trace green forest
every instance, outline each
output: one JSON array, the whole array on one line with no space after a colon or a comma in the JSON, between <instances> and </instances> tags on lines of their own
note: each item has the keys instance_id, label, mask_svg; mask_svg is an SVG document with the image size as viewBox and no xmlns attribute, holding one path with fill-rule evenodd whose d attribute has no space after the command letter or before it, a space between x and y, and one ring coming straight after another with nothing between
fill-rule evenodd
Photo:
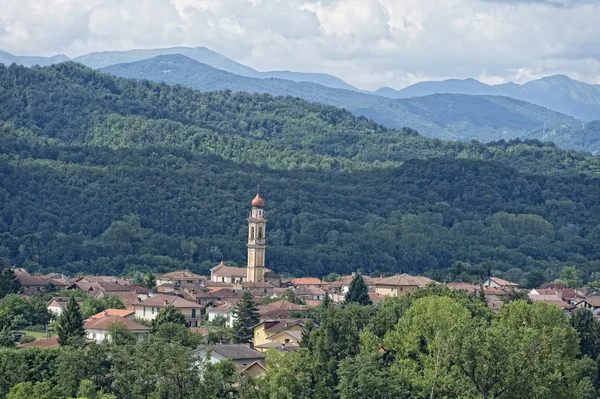
<instances>
[{"instance_id":1,"label":"green forest","mask_svg":"<svg viewBox=\"0 0 600 399\"><path fill-rule=\"evenodd\" d=\"M600 164L597 158L536 141L501 141L488 144L448 142L426 138L409 128L394 131L335 107L306 102L298 98L227 92L202 93L185 87L116 78L71 62L47 67L0 66L0 260L3 266L20 266L34 272L125 274L135 270L160 272L184 268L203 274L220 261L241 265L245 263L246 217L258 183L267 207L267 267L281 273L298 276L359 271L368 274L405 272L426 274L439 281L457 280L476 281L491 273L524 284L534 270L545 281L555 280L564 266L577 266L585 282L600 280Z\"/></svg>"},{"instance_id":2,"label":"green forest","mask_svg":"<svg viewBox=\"0 0 600 399\"><path fill-rule=\"evenodd\" d=\"M300 348L290 353L271 348L267 353L266 372L259 376L238 372L231 360L212 363L198 352L205 346L211 351L210 336L204 337L189 331L176 317L179 311L172 307L169 317L156 317L149 338L137 342L132 333L116 324L109 331L109 339L99 343L82 341L81 317L74 299L56 322L61 347L53 349L27 348L0 348L0 399L72 399L176 399L201 398L291 399L295 398L336 399L424 399L428 398L497 399L597 399L600 386L598 367L600 340L600 324L589 311L581 309L567 319L557 306L514 300L503 306L496 315L479 296L438 286L430 286L398 298L388 298L376 306L363 306L354 302L338 307L326 301L311 311L311 319L304 322ZM159 311L160 316L170 307Z\"/></svg>"}]
</instances>

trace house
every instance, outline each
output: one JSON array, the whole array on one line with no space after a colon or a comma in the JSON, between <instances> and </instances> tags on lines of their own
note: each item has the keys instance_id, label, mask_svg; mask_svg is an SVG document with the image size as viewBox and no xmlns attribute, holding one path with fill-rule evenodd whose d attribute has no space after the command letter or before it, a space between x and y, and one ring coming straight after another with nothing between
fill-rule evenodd
<instances>
[{"instance_id":1,"label":"house","mask_svg":"<svg viewBox=\"0 0 600 399\"><path fill-rule=\"evenodd\" d=\"M161 309L167 306L171 305L182 311L190 327L198 327L198 322L201 316L200 311L202 306L194 302L189 301L178 296L158 294L158 295L148 298L134 305L135 313L135 317L146 320L153 320Z\"/></svg>"},{"instance_id":2,"label":"house","mask_svg":"<svg viewBox=\"0 0 600 399\"><path fill-rule=\"evenodd\" d=\"M135 317L135 313L133 310L125 309L114 309L110 308L112 309L107 309L89 317L87 320L103 318L107 316L117 316L125 318L133 321Z\"/></svg>"},{"instance_id":3,"label":"house","mask_svg":"<svg viewBox=\"0 0 600 399\"><path fill-rule=\"evenodd\" d=\"M98 342L111 339L110 334L111 328L116 324L121 325L131 332L136 337L138 341L148 339L151 328L131 320L127 318L116 315L109 315L107 311L102 316L98 317L93 316L84 322L84 328L88 339Z\"/></svg>"},{"instance_id":4,"label":"house","mask_svg":"<svg viewBox=\"0 0 600 399\"><path fill-rule=\"evenodd\" d=\"M256 349L265 352L271 347L294 346L298 346L302 338L302 331L304 324L303 320L295 319L282 319L278 320L267 320L263 321L254 327L254 335L253 342Z\"/></svg>"},{"instance_id":5,"label":"house","mask_svg":"<svg viewBox=\"0 0 600 399\"><path fill-rule=\"evenodd\" d=\"M436 282L426 277L418 276L412 276L408 274L400 274L394 276L378 279L375 283L375 293L380 295L393 297L402 296L407 293L416 291L417 289Z\"/></svg>"},{"instance_id":6,"label":"house","mask_svg":"<svg viewBox=\"0 0 600 399\"><path fill-rule=\"evenodd\" d=\"M106 282L117 283L123 285L129 285L129 281L127 279L113 276L109 276L87 275L82 276L77 276L70 281L73 283L79 282L86 283L95 283Z\"/></svg>"},{"instance_id":7,"label":"house","mask_svg":"<svg viewBox=\"0 0 600 399\"><path fill-rule=\"evenodd\" d=\"M287 319L291 317L290 314L293 313L306 313L309 309L305 306L296 304L286 300L281 300L265 305L259 305L258 307L261 320Z\"/></svg>"},{"instance_id":8,"label":"house","mask_svg":"<svg viewBox=\"0 0 600 399\"><path fill-rule=\"evenodd\" d=\"M49 291L50 288L59 289L59 290L67 286L67 284L60 280L52 279L44 276L40 276L32 275L23 270L18 273L15 273L17 279L21 285L23 294L40 294Z\"/></svg>"},{"instance_id":9,"label":"house","mask_svg":"<svg viewBox=\"0 0 600 399\"><path fill-rule=\"evenodd\" d=\"M48 310L56 316L59 316L63 311L66 306L70 300L70 297L53 297L47 306ZM84 301L80 298L76 298L76 302L80 305Z\"/></svg>"},{"instance_id":10,"label":"house","mask_svg":"<svg viewBox=\"0 0 600 399\"><path fill-rule=\"evenodd\" d=\"M572 308L572 305L570 305L566 302L562 300L559 296L555 295L537 295L529 293L528 298L533 302L541 302L546 304L551 305L557 306L564 310Z\"/></svg>"},{"instance_id":11,"label":"house","mask_svg":"<svg viewBox=\"0 0 600 399\"><path fill-rule=\"evenodd\" d=\"M256 377L264 375L268 372L264 364L264 361L257 361L248 366L238 366L236 367L237 371L242 371L249 375L253 377Z\"/></svg>"},{"instance_id":12,"label":"house","mask_svg":"<svg viewBox=\"0 0 600 399\"><path fill-rule=\"evenodd\" d=\"M224 317L226 321L225 325L228 327L233 327L234 319L234 309L235 305L231 303L224 303L224 304L211 308L207 309L208 319L209 321L213 321L218 317Z\"/></svg>"},{"instance_id":13,"label":"house","mask_svg":"<svg viewBox=\"0 0 600 399\"><path fill-rule=\"evenodd\" d=\"M482 286L484 287L501 288L517 288L520 286L516 283L515 283L502 279L495 277L489 277L484 281L482 282Z\"/></svg>"},{"instance_id":14,"label":"house","mask_svg":"<svg viewBox=\"0 0 600 399\"><path fill-rule=\"evenodd\" d=\"M269 296L273 295L275 286L274 288L270 283L264 282L243 282L241 283L234 284L233 289L236 290L243 290L250 291L253 296Z\"/></svg>"},{"instance_id":15,"label":"house","mask_svg":"<svg viewBox=\"0 0 600 399\"><path fill-rule=\"evenodd\" d=\"M327 292L318 286L310 285L301 285L293 290L295 296L302 299L306 302L311 301L320 301L324 300L326 293Z\"/></svg>"},{"instance_id":16,"label":"house","mask_svg":"<svg viewBox=\"0 0 600 399\"><path fill-rule=\"evenodd\" d=\"M203 284L206 279L205 277L194 273L188 270L180 270L156 276L156 285L159 286L165 284L175 284L179 285L184 284Z\"/></svg>"},{"instance_id":17,"label":"house","mask_svg":"<svg viewBox=\"0 0 600 399\"><path fill-rule=\"evenodd\" d=\"M58 342L58 336L53 336L48 338L39 339L35 341L27 343L16 345L16 349L34 348L49 349L54 349L60 347L60 345Z\"/></svg>"},{"instance_id":18,"label":"house","mask_svg":"<svg viewBox=\"0 0 600 399\"><path fill-rule=\"evenodd\" d=\"M589 309L590 310L595 310L600 308L600 297L596 296L591 296L584 299L581 299L576 302L574 306L577 308Z\"/></svg>"},{"instance_id":19,"label":"house","mask_svg":"<svg viewBox=\"0 0 600 399\"><path fill-rule=\"evenodd\" d=\"M212 364L227 360L231 360L237 368L239 366L247 367L256 362L263 363L266 357L265 354L252 348L245 344L224 344L220 345L208 346L199 349L198 354L199 357L205 359L209 359Z\"/></svg>"},{"instance_id":20,"label":"house","mask_svg":"<svg viewBox=\"0 0 600 399\"><path fill-rule=\"evenodd\" d=\"M464 282L450 282L445 284L449 289L463 291L470 293L475 293L479 291L480 290L480 286L479 285L471 284Z\"/></svg>"},{"instance_id":21,"label":"house","mask_svg":"<svg viewBox=\"0 0 600 399\"><path fill-rule=\"evenodd\" d=\"M296 287L303 286L309 286L311 285L315 286L319 286L323 283L320 279L312 277L305 277L303 278L295 278L291 280L292 285Z\"/></svg>"}]
</instances>

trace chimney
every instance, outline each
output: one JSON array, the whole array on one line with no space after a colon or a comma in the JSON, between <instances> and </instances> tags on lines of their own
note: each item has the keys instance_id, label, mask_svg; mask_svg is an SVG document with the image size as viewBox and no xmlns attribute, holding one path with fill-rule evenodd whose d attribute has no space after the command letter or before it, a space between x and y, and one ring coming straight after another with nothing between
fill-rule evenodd
<instances>
[{"instance_id":1,"label":"chimney","mask_svg":"<svg viewBox=\"0 0 600 399\"><path fill-rule=\"evenodd\" d=\"M105 310L104 309L103 314L104 316L108 316L108 312Z\"/></svg>"},{"instance_id":2,"label":"chimney","mask_svg":"<svg viewBox=\"0 0 600 399\"><path fill-rule=\"evenodd\" d=\"M354 278L356 276L356 272L352 272L351 276Z\"/></svg>"},{"instance_id":3,"label":"chimney","mask_svg":"<svg viewBox=\"0 0 600 399\"><path fill-rule=\"evenodd\" d=\"M167 306L169 304L167 299L164 299L164 305Z\"/></svg>"}]
</instances>

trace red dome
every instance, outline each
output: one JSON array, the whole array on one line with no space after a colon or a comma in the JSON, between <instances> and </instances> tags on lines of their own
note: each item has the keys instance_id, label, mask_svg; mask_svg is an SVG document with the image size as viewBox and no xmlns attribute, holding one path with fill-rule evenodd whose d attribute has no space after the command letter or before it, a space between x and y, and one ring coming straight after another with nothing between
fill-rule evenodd
<instances>
[{"instance_id":1,"label":"red dome","mask_svg":"<svg viewBox=\"0 0 600 399\"><path fill-rule=\"evenodd\" d=\"M264 200L260 197L261 196L257 193L256 197L252 200L252 207L257 207L261 208L264 207Z\"/></svg>"}]
</instances>

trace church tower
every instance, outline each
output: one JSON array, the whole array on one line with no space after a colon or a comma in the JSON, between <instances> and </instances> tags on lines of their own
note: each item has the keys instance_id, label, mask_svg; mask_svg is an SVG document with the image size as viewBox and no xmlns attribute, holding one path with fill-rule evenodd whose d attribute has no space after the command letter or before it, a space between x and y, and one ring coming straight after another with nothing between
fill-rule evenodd
<instances>
[{"instance_id":1,"label":"church tower","mask_svg":"<svg viewBox=\"0 0 600 399\"><path fill-rule=\"evenodd\" d=\"M248 248L247 282L264 282L265 255L266 251L266 225L267 219L264 218L263 207L264 209L264 201L258 193L252 202L252 209L250 217L246 219L249 225Z\"/></svg>"}]
</instances>

